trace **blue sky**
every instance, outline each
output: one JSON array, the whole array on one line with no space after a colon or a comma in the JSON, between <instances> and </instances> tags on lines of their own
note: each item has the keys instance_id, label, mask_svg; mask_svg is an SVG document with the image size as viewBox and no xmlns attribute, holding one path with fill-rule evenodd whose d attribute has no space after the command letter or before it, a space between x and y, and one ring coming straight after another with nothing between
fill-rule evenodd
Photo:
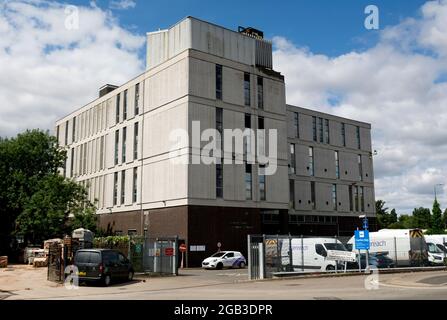
<instances>
[{"instance_id":1,"label":"blue sky","mask_svg":"<svg viewBox=\"0 0 447 320\"><path fill-rule=\"evenodd\" d=\"M365 18L364 9L368 4L376 4L380 10L380 29L397 24L405 18L418 16L418 10L425 1L419 0L348 0L268 1L264 0L252 1L213 1L191 0L149 1L135 0L136 6L126 10L112 9L114 14L119 20L121 25L140 34L170 26L185 16L191 15L236 30L238 26L250 26L263 30L267 38L280 35L290 40L298 46L306 46L315 53L321 53L332 57L354 50L359 51L368 48L377 41L377 31L369 31L364 28L363 23ZM96 0L96 5L104 9L110 8L111 0ZM74 4L89 5L89 0L69 1Z\"/></svg>"},{"instance_id":2,"label":"blue sky","mask_svg":"<svg viewBox=\"0 0 447 320\"><path fill-rule=\"evenodd\" d=\"M240 26L250 26L263 30L266 38L272 39L274 44L273 61L274 69L285 76L288 103L370 123L372 127L373 148L379 152L374 158L376 199L384 199L390 208L396 208L399 213L410 213L415 206L431 207L433 200L433 185L444 182L445 187L437 191L443 209L447 204L447 0L386 0L240 1L210 1L188 0L154 1L132 0L71 0L60 2L45 0L0 0L0 63L2 75L0 79L0 136L11 136L28 128L53 129L55 121L96 98L100 87L106 83L123 84L145 70L145 32L167 28L189 15L235 30ZM365 6L375 4L380 10L380 29L371 31L364 28ZM65 26L67 5L77 5L79 9L79 28L72 30Z\"/></svg>"}]
</instances>

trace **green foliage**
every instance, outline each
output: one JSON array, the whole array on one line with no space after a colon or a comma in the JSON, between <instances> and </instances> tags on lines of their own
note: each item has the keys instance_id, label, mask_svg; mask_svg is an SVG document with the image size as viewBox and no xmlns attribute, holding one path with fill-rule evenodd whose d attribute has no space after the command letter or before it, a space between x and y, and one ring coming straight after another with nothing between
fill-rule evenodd
<instances>
[{"instance_id":1,"label":"green foliage","mask_svg":"<svg viewBox=\"0 0 447 320\"><path fill-rule=\"evenodd\" d=\"M411 228L429 229L431 226L431 216L430 209L421 207L419 208L415 208L413 211Z\"/></svg>"},{"instance_id":2,"label":"green foliage","mask_svg":"<svg viewBox=\"0 0 447 320\"><path fill-rule=\"evenodd\" d=\"M70 224L72 231L76 229L82 228L87 229L91 231L96 234L97 232L97 216L95 213L95 207L90 203L86 203L84 210L79 210L79 206L75 211L71 220L70 218Z\"/></svg>"},{"instance_id":3,"label":"green foliage","mask_svg":"<svg viewBox=\"0 0 447 320\"><path fill-rule=\"evenodd\" d=\"M8 251L8 243L14 233L24 235L26 241L39 241L61 235L72 230L68 220L69 213L81 212L86 208L93 206L88 202L85 189L72 181L59 176L59 170L63 167L66 160L66 151L59 148L56 138L41 130L30 130L11 138L0 138L0 253Z\"/></svg>"},{"instance_id":4,"label":"green foliage","mask_svg":"<svg viewBox=\"0 0 447 320\"><path fill-rule=\"evenodd\" d=\"M435 200L433 205L431 221L431 226L426 233L431 234L444 234L445 232L445 227L443 223L442 215L442 211L441 210L440 205L436 199Z\"/></svg>"},{"instance_id":5,"label":"green foliage","mask_svg":"<svg viewBox=\"0 0 447 320\"><path fill-rule=\"evenodd\" d=\"M114 247L124 245L128 245L130 238L129 236L109 236L105 237L98 237L94 238L94 242L93 243L95 247L104 248Z\"/></svg>"}]
</instances>

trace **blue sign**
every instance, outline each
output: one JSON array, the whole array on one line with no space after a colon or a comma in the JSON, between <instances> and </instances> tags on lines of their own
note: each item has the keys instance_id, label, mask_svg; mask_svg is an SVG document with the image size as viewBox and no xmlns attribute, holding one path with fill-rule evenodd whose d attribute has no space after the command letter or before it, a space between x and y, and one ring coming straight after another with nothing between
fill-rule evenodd
<instances>
[{"instance_id":1,"label":"blue sign","mask_svg":"<svg viewBox=\"0 0 447 320\"><path fill-rule=\"evenodd\" d=\"M370 242L369 231L367 230L356 230L355 233L355 249L360 250L369 250L370 248Z\"/></svg>"},{"instance_id":2,"label":"blue sign","mask_svg":"<svg viewBox=\"0 0 447 320\"><path fill-rule=\"evenodd\" d=\"M364 230L368 230L369 229L368 220L366 216L363 220L363 228Z\"/></svg>"}]
</instances>

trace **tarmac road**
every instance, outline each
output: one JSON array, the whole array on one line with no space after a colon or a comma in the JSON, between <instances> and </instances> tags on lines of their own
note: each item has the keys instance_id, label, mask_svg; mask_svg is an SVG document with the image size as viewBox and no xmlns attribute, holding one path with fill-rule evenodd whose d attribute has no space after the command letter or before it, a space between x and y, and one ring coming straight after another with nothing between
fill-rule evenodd
<instances>
[{"instance_id":1,"label":"tarmac road","mask_svg":"<svg viewBox=\"0 0 447 320\"><path fill-rule=\"evenodd\" d=\"M257 281L253 282L247 281L247 271L238 269L224 270L207 270L193 269L181 270L181 275L177 277L161 277L135 281L131 283L119 283L106 288L98 286L81 286L76 290L68 290L62 285L57 285L46 281L46 269L38 269L13 267L11 271L0 271L0 299L90 299L142 299L173 300L252 299L256 300L293 299L320 300L370 299L374 300L391 299L447 299L447 271L442 271L390 274L379 274L378 286L374 286L374 282L366 281L367 286L374 290L365 289L365 280L372 280L365 275L342 277L310 278Z\"/></svg>"}]
</instances>

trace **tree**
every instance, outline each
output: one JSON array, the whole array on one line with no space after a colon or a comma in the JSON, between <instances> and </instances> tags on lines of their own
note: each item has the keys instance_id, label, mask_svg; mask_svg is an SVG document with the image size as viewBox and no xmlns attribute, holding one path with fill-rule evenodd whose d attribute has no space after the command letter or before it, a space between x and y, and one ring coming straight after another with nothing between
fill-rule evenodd
<instances>
[{"instance_id":1,"label":"tree","mask_svg":"<svg viewBox=\"0 0 447 320\"><path fill-rule=\"evenodd\" d=\"M398 218L396 210L393 208L390 213L389 220L390 224L396 223L398 222Z\"/></svg>"},{"instance_id":2,"label":"tree","mask_svg":"<svg viewBox=\"0 0 447 320\"><path fill-rule=\"evenodd\" d=\"M429 229L427 233L430 234L441 234L445 233L445 230L442 219L442 211L441 211L439 202L435 199L433 206L431 220L432 220L430 229Z\"/></svg>"},{"instance_id":3,"label":"tree","mask_svg":"<svg viewBox=\"0 0 447 320\"><path fill-rule=\"evenodd\" d=\"M73 217L70 219L70 223L71 231L81 228L87 229L93 232L93 233L97 233L97 215L95 214L95 210L94 206L89 206L89 207L84 209L84 210L74 213Z\"/></svg>"},{"instance_id":4,"label":"tree","mask_svg":"<svg viewBox=\"0 0 447 320\"><path fill-rule=\"evenodd\" d=\"M414 228L429 229L431 225L431 216L430 209L421 207L419 208L415 208L413 211L413 215L412 224L409 228Z\"/></svg>"},{"instance_id":5,"label":"tree","mask_svg":"<svg viewBox=\"0 0 447 320\"><path fill-rule=\"evenodd\" d=\"M443 222L444 229L447 229L447 208L446 208L443 214L442 220Z\"/></svg>"},{"instance_id":6,"label":"tree","mask_svg":"<svg viewBox=\"0 0 447 320\"><path fill-rule=\"evenodd\" d=\"M27 239L40 241L42 237L59 235L68 229L67 219L72 210L81 210L87 200L85 189L74 182L59 176L59 170L64 167L67 152L59 147L56 138L41 130L29 130L12 138L0 138L0 254L8 254L10 241L15 233L22 234Z\"/></svg>"},{"instance_id":7,"label":"tree","mask_svg":"<svg viewBox=\"0 0 447 320\"><path fill-rule=\"evenodd\" d=\"M384 206L386 202L382 200L377 200L376 203L376 211L379 228L386 228L389 224L389 219L388 208Z\"/></svg>"}]
</instances>

